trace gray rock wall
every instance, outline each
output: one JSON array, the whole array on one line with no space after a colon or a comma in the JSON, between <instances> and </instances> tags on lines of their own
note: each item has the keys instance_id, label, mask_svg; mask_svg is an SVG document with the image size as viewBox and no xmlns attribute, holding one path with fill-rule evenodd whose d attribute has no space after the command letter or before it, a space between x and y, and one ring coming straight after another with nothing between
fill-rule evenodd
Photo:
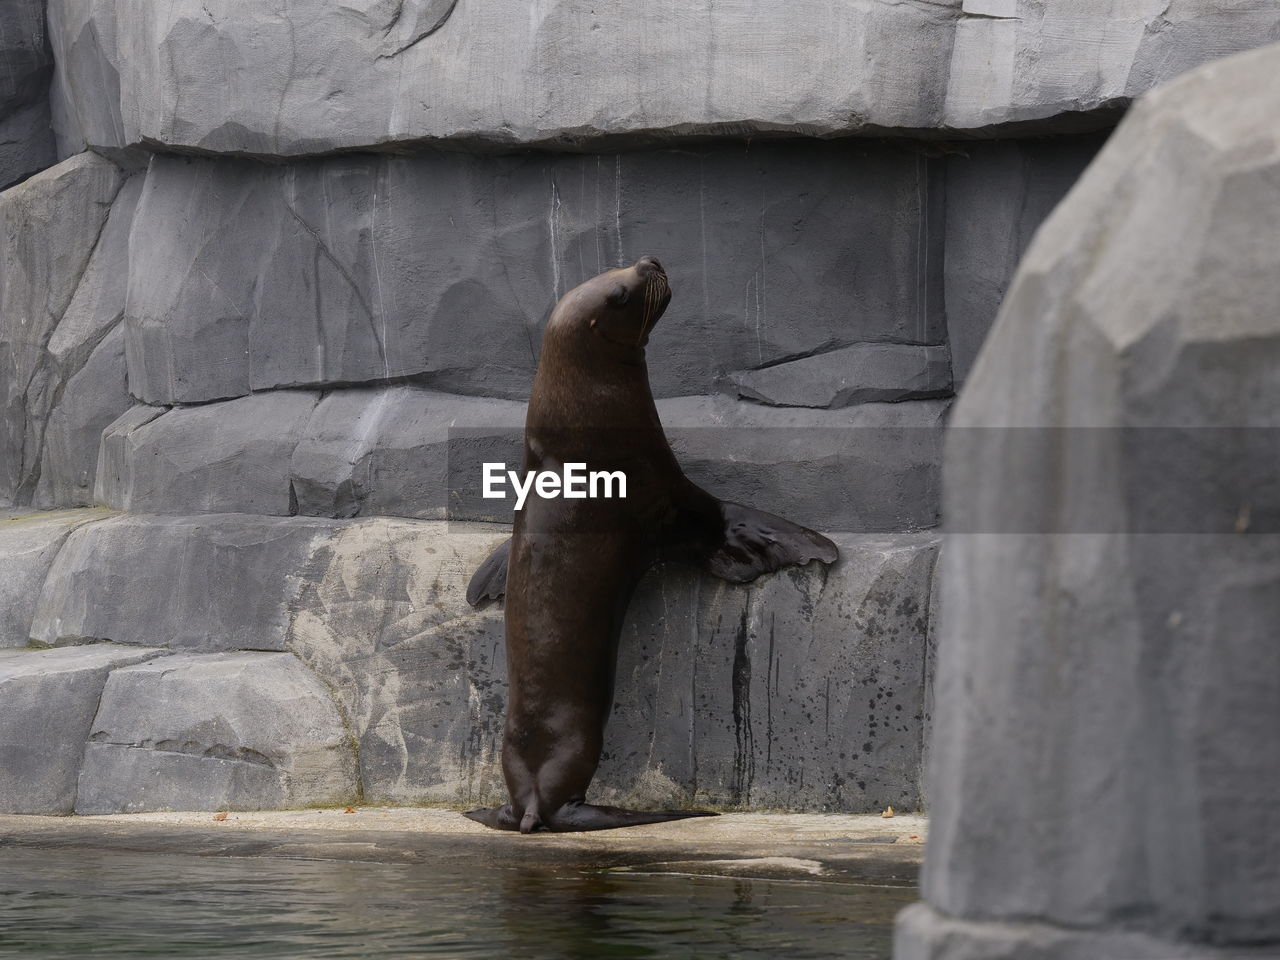
<instances>
[{"instance_id":1,"label":"gray rock wall","mask_svg":"<svg viewBox=\"0 0 1280 960\"><path fill-rule=\"evenodd\" d=\"M178 0L159 9L148 0L49 0L64 119L59 140L108 147L142 144L269 156L294 156L373 147L412 149L424 143L573 146L615 138L631 144L688 136L963 131L1034 125L1055 130L1073 116L1124 104L1150 86L1214 57L1280 38L1280 14L1268 0L1222 3L1199 0L1140 0L1122 5L1085 0L1046 4L1032 0L855 0L837 5L811 0L781 6L724 0L650 4L643 12L597 9L576 0L552 0L531 10L520 0L458 1L451 6L438 0L331 5L323 0L296 1L272 16L245 16L238 0Z\"/></svg>"},{"instance_id":2,"label":"gray rock wall","mask_svg":"<svg viewBox=\"0 0 1280 960\"><path fill-rule=\"evenodd\" d=\"M48 87L54 67L46 22L44 0L7 0L0 9L0 62L5 66L0 72L0 191L53 164L56 158Z\"/></svg>"},{"instance_id":3,"label":"gray rock wall","mask_svg":"<svg viewBox=\"0 0 1280 960\"><path fill-rule=\"evenodd\" d=\"M464 601L465 581L506 532L504 528L389 518L343 521L227 514L185 518L70 511L4 521L26 537L3 536L5 568L17 570L36 604L12 608L6 635L33 645L0 654L0 682L23 694L0 702L0 752L12 744L11 786L0 788L2 809L52 813L204 808L266 808L344 802L476 804L503 798L499 758L506 678L500 605L474 611ZM866 811L918 807L925 655L937 538L925 534L839 535L842 560L829 570L806 567L735 587L682 568L655 570L643 583L625 623L618 696L594 796L607 802ZM48 746L22 746L35 733L38 699L78 704ZM57 750L57 790L23 798L20 777Z\"/></svg>"},{"instance_id":4,"label":"gray rock wall","mask_svg":"<svg viewBox=\"0 0 1280 960\"><path fill-rule=\"evenodd\" d=\"M360 795L396 802L493 800L499 791L494 756L502 707L499 612L463 608L464 575L501 533L465 531L456 520L507 521L510 507L477 497L480 461L514 458L543 326L558 295L600 270L654 252L669 269L676 297L649 346L650 374L673 444L692 477L714 491L830 531L847 549L838 569L797 571L740 589L669 570L653 574L636 601L601 796L644 804L684 802L854 810L917 805L926 705L942 431L955 384L963 381L1029 237L1097 150L1118 109L1154 83L1203 61L1275 37L1280 14L1264 0L1148 0L1132 5L1022 0L656 3L625 17L573 0L526 4L464 0L295 1L271 12L226 0L48 0L13 2L0 15L0 185L13 150L51 162L50 121L62 162L0 193L0 508L113 506L126 516L0 526L0 639L31 692L57 699L37 661L65 672L77 720L60 733L57 787L11 808L56 810L307 803ZM301 683L314 697L314 739L270 726L272 710L291 710ZM182 664L170 674L109 659L119 643ZM169 710L167 700L207 681L226 695ZM37 728L26 713L0 703L14 745ZM112 709L83 717L106 688Z\"/></svg>"},{"instance_id":5,"label":"gray rock wall","mask_svg":"<svg viewBox=\"0 0 1280 960\"><path fill-rule=\"evenodd\" d=\"M115 669L108 675L92 726L77 786L75 812L86 814L160 809L227 808L282 808L355 802L355 747L334 704L320 681L288 654L242 653L225 655L180 655Z\"/></svg>"},{"instance_id":6,"label":"gray rock wall","mask_svg":"<svg viewBox=\"0 0 1280 960\"><path fill-rule=\"evenodd\" d=\"M944 337L942 278L943 168L910 146L845 143L740 144L622 154L483 156L432 154L412 158L352 156L275 167L246 161L156 157L148 171L135 229L127 316L131 381L135 394L148 403L190 403L275 388L415 377L443 391L527 398L546 317L561 294L605 269L660 251L678 296L654 336L652 382L658 397L712 392L717 376L864 341L937 345Z\"/></svg>"},{"instance_id":7,"label":"gray rock wall","mask_svg":"<svg viewBox=\"0 0 1280 960\"><path fill-rule=\"evenodd\" d=\"M1280 611L1280 313L1280 146L1272 122L1280 108L1280 46L1213 63L1152 94L1138 105L1032 246L956 408L946 452L944 509L951 532L941 565L940 643L930 793L933 809L922 903L901 915L897 958L1275 957L1280 943L1280 658L1275 634Z\"/></svg>"},{"instance_id":8,"label":"gray rock wall","mask_svg":"<svg viewBox=\"0 0 1280 960\"><path fill-rule=\"evenodd\" d=\"M121 337L109 337L123 317L129 230L138 188L115 163L91 153L82 153L0 194L0 404L0 499L30 504L38 497L45 506L90 505L101 429L129 405ZM47 463L52 474L41 473Z\"/></svg>"}]
</instances>

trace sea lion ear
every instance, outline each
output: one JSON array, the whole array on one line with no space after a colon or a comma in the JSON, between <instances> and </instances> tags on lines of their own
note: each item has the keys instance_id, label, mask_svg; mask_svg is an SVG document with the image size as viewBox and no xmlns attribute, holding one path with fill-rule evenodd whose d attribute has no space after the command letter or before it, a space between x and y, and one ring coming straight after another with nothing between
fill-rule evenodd
<instances>
[{"instance_id":1,"label":"sea lion ear","mask_svg":"<svg viewBox=\"0 0 1280 960\"><path fill-rule=\"evenodd\" d=\"M628 302L630 294L628 288L620 283L615 285L606 298L606 302L612 306L620 306L624 305Z\"/></svg>"}]
</instances>

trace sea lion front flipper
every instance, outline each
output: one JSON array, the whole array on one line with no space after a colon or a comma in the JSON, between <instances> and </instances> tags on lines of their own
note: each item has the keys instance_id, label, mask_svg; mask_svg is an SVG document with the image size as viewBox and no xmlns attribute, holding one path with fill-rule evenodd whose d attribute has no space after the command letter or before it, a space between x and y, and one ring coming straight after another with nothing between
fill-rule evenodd
<instances>
[{"instance_id":1,"label":"sea lion front flipper","mask_svg":"<svg viewBox=\"0 0 1280 960\"><path fill-rule=\"evenodd\" d=\"M838 559L838 549L832 541L817 532L772 514L731 502L722 502L723 528L723 541L706 560L706 568L713 574L730 582L745 583L789 565L802 565L816 559L828 565Z\"/></svg>"},{"instance_id":2,"label":"sea lion front flipper","mask_svg":"<svg viewBox=\"0 0 1280 960\"><path fill-rule=\"evenodd\" d=\"M484 600L497 600L505 594L511 539L509 538L493 551L479 566L469 582L466 595L467 602L474 607L479 605Z\"/></svg>"}]
</instances>

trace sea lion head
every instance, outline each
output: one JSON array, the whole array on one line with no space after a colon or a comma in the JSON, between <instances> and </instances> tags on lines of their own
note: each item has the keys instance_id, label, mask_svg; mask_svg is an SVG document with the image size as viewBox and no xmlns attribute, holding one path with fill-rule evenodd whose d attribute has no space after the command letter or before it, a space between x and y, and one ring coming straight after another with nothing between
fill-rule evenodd
<instances>
[{"instance_id":1,"label":"sea lion head","mask_svg":"<svg viewBox=\"0 0 1280 960\"><path fill-rule=\"evenodd\" d=\"M607 271L583 283L565 295L552 318L552 326L567 327L573 336L592 336L618 347L640 349L646 345L650 333L670 302L671 290L666 274L658 260L652 256L644 256L632 266Z\"/></svg>"}]
</instances>

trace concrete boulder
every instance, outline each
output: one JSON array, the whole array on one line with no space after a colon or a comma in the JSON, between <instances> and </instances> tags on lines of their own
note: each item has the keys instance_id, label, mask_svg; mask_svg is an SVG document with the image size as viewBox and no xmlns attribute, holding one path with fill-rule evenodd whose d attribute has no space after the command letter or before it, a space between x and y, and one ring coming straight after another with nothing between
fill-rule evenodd
<instances>
[{"instance_id":1,"label":"concrete boulder","mask_svg":"<svg viewBox=\"0 0 1280 960\"><path fill-rule=\"evenodd\" d=\"M67 537L81 525L109 515L99 511L67 511L69 512L25 514L0 520L0 648L24 647L28 645L38 597L49 570Z\"/></svg>"},{"instance_id":2,"label":"concrete boulder","mask_svg":"<svg viewBox=\"0 0 1280 960\"><path fill-rule=\"evenodd\" d=\"M956 388L962 385L992 325L1018 265L1040 225L1085 170L1105 141L1104 134L1036 140L1013 140L968 144L947 158L945 181L946 200L944 285L948 340Z\"/></svg>"},{"instance_id":3,"label":"concrete boulder","mask_svg":"<svg viewBox=\"0 0 1280 960\"><path fill-rule=\"evenodd\" d=\"M57 159L48 102L37 102L19 108L11 114L0 119L0 189L5 189L54 164Z\"/></svg>"},{"instance_id":4,"label":"concrete boulder","mask_svg":"<svg viewBox=\"0 0 1280 960\"><path fill-rule=\"evenodd\" d=\"M618 693L596 789L603 802L639 802L651 806L708 803L724 807L876 812L891 804L900 809L919 810L929 604L938 539L928 533L883 536L835 535L842 559L826 571L816 564L766 577L746 586L729 585L690 569L660 568L646 577L627 615L618 670Z\"/></svg>"},{"instance_id":5,"label":"concrete boulder","mask_svg":"<svg viewBox=\"0 0 1280 960\"><path fill-rule=\"evenodd\" d=\"M153 670L148 662L117 670L108 677L92 727L78 784L75 811L82 814L195 809L270 809L354 802L359 795L354 746L327 689L289 654L239 653L169 656Z\"/></svg>"},{"instance_id":6,"label":"concrete boulder","mask_svg":"<svg viewBox=\"0 0 1280 960\"><path fill-rule=\"evenodd\" d=\"M938 524L942 433L949 401L935 400L891 404L868 403L840 410L785 409L731 401L723 397L687 397L660 401L658 407L666 433L687 477L721 499L748 504L818 529L867 533L923 530Z\"/></svg>"},{"instance_id":7,"label":"concrete boulder","mask_svg":"<svg viewBox=\"0 0 1280 960\"><path fill-rule=\"evenodd\" d=\"M505 707L505 660L501 608L473 611L465 602L465 586L477 566L510 532L504 529L385 519L352 522L317 554L312 576L299 595L286 645L334 691L358 743L364 796L369 803L474 802L501 795L501 774L495 763Z\"/></svg>"},{"instance_id":8,"label":"concrete boulder","mask_svg":"<svg viewBox=\"0 0 1280 960\"><path fill-rule=\"evenodd\" d=\"M89 324L77 306L79 337L64 340L68 348L78 342L84 349L63 351L64 365L51 358L49 348L89 269L114 200L126 179L119 166L93 154L80 154L0 194L0 354L0 499L30 504L39 476L45 423L63 385L85 361L104 332L103 324Z\"/></svg>"},{"instance_id":9,"label":"concrete boulder","mask_svg":"<svg viewBox=\"0 0 1280 960\"><path fill-rule=\"evenodd\" d=\"M265 156L300 156L393 145L404 150L434 143L567 146L604 141L630 145L720 134L759 136L783 131L818 136L951 129L986 131L1007 127L1059 130L1075 116L1122 105L1151 86L1212 57L1275 40L1280 16L1268 1L1146 0L1120 10L1082 0L1047 5L1029 0L957 0L904 4L863 0L834 6L813 0L781 6L712 3L658 4L639 16L598 16L572 0L544 3L531 22L527 6L513 0L487 3L435 0L333 6L321 0L300 0L274 16L246 16L237 0L178 0L159 11L146 0L50 0L50 21L59 67L58 99L75 108L55 110L62 141L110 147L146 143L198 150ZM201 96L213 77L219 78L219 97Z\"/></svg>"},{"instance_id":10,"label":"concrete boulder","mask_svg":"<svg viewBox=\"0 0 1280 960\"><path fill-rule=\"evenodd\" d=\"M133 239L127 318L131 388L146 403L203 402L271 388L372 382L405 377L442 391L510 398L527 398L546 319L558 298L583 280L651 252L662 256L676 296L650 342L651 380L657 397L712 392L718 375L857 343L937 344L944 336L942 281L943 166L910 147L847 142L725 145L624 154L495 156L436 153L411 158L357 155L279 166L242 161L157 156L149 170Z\"/></svg>"},{"instance_id":11,"label":"concrete boulder","mask_svg":"<svg viewBox=\"0 0 1280 960\"><path fill-rule=\"evenodd\" d=\"M917 805L927 621L936 540L924 534L895 537L839 537L844 559L828 573L814 567L780 573L744 588L669 567L653 571L641 585L624 628L617 708L606 736L606 758L595 786L597 800L654 806L696 800L726 805L863 810ZM498 763L506 685L501 608L493 605L477 612L466 606L462 591L474 568L506 534L479 527L378 519L351 523L319 553L313 579L300 595L287 646L334 689L358 739L365 795L373 802L501 802L504 792Z\"/></svg>"},{"instance_id":12,"label":"concrete boulder","mask_svg":"<svg viewBox=\"0 0 1280 960\"><path fill-rule=\"evenodd\" d=\"M101 644L52 650L0 650L0 812L52 815L70 814L75 806L78 778L90 731L108 675L113 669L161 657L166 651Z\"/></svg>"},{"instance_id":13,"label":"concrete boulder","mask_svg":"<svg viewBox=\"0 0 1280 960\"><path fill-rule=\"evenodd\" d=\"M101 462L96 484L96 500L119 509L151 513L238 512L285 516L296 512L290 487L289 462L318 400L318 393L302 391L275 391L221 403L165 410L151 407L132 408L103 431Z\"/></svg>"},{"instance_id":14,"label":"concrete boulder","mask_svg":"<svg viewBox=\"0 0 1280 960\"><path fill-rule=\"evenodd\" d=\"M105 640L201 653L250 649L283 651L291 610L310 557L333 531L334 523L305 519L216 514L192 517L119 516L85 527L63 545L36 604L30 635L36 642L50 646Z\"/></svg>"},{"instance_id":15,"label":"concrete boulder","mask_svg":"<svg viewBox=\"0 0 1280 960\"><path fill-rule=\"evenodd\" d=\"M48 96L49 83L53 67L47 36L44 0L9 0L0 11L0 63L5 67L0 73L0 190L53 164L56 159Z\"/></svg>"},{"instance_id":16,"label":"concrete boulder","mask_svg":"<svg viewBox=\"0 0 1280 960\"><path fill-rule=\"evenodd\" d=\"M338 517L385 515L430 519L489 515L496 520L510 520L509 506L501 510L479 498L483 461L508 463L516 470L521 460L525 403L446 394L411 386L333 391L319 403L291 459L291 478L299 514Z\"/></svg>"},{"instance_id":17,"label":"concrete boulder","mask_svg":"<svg viewBox=\"0 0 1280 960\"><path fill-rule=\"evenodd\" d=\"M923 885L925 902L899 920L898 960L932 958L1221 957L1272 953L1280 943L1280 841L1275 798L1280 792L1280 649L1274 641L1280 610L1280 313L1280 144L1273 131L1280 104L1280 46L1217 62L1157 91L1138 105L1033 244L956 409L947 449L945 514L952 534L943 557L937 704L931 767L932 826Z\"/></svg>"},{"instance_id":18,"label":"concrete boulder","mask_svg":"<svg viewBox=\"0 0 1280 960\"><path fill-rule=\"evenodd\" d=\"M342 517L388 515L422 518L510 522L514 501L484 498L483 462L498 462L519 469L524 404L510 401L454 396L412 386L333 391L316 406L314 392L275 391L225 402L171 410L141 406L126 414L104 432L97 491L98 501L118 509L162 513L199 511ZM926 529L937 524L942 430L947 400L861 405L840 410L784 409L713 396L658 400L658 413L689 477L723 499L746 503L818 528L862 532Z\"/></svg>"},{"instance_id":19,"label":"concrete boulder","mask_svg":"<svg viewBox=\"0 0 1280 960\"><path fill-rule=\"evenodd\" d=\"M950 396L952 387L950 356L946 346L922 346L886 343L866 343L826 352L753 370L736 372L725 378L728 392L738 397L769 405L823 408L840 408L856 403L889 402Z\"/></svg>"}]
</instances>

